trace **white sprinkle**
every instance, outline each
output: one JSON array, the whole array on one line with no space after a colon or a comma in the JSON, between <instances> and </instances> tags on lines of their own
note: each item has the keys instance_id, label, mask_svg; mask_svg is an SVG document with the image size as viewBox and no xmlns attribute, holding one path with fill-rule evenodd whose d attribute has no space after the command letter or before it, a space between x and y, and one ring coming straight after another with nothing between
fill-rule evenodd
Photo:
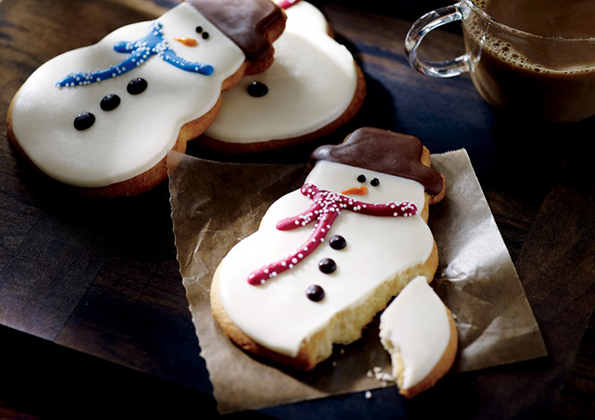
<instances>
[{"instance_id":1,"label":"white sprinkle","mask_svg":"<svg viewBox=\"0 0 595 420\"><path fill-rule=\"evenodd\" d=\"M292 262L293 264L297 264L298 262L297 258L292 258Z\"/></svg>"},{"instance_id":2,"label":"white sprinkle","mask_svg":"<svg viewBox=\"0 0 595 420\"><path fill-rule=\"evenodd\" d=\"M370 391L366 391L365 394L365 398L367 399L371 399L372 397L372 393Z\"/></svg>"}]
</instances>

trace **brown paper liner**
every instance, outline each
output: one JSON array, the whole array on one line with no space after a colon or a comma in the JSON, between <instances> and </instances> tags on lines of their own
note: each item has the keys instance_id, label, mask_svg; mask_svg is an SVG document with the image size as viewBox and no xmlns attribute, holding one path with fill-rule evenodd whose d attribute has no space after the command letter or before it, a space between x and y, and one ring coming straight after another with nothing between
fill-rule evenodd
<instances>
[{"instance_id":1,"label":"brown paper liner","mask_svg":"<svg viewBox=\"0 0 595 420\"><path fill-rule=\"evenodd\" d=\"M209 294L212 277L220 261L235 244L258 229L261 218L270 205L285 194L302 186L306 173L303 165L265 165L220 163L202 160L172 151L168 157L172 215L179 265L201 351L200 355L205 359L220 413L267 407L340 394L364 391L388 385L374 377L373 371L391 372L390 358L379 341L377 320L367 328L362 339L348 346L337 346L333 356L311 372L301 373L254 359L234 346L221 331L211 315ZM546 352L543 341L513 264L491 213L466 152L460 150L432 157L432 165L447 178L447 192L444 201L430 209L430 225L439 248L440 264L433 286L455 316L459 338L459 353L454 370L468 371L545 356Z\"/></svg>"}]
</instances>

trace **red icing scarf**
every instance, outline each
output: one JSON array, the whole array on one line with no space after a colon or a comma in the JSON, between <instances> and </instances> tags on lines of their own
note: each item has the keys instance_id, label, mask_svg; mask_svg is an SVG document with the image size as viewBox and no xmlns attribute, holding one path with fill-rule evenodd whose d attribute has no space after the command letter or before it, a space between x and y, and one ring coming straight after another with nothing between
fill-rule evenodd
<instances>
[{"instance_id":1,"label":"red icing scarf","mask_svg":"<svg viewBox=\"0 0 595 420\"><path fill-rule=\"evenodd\" d=\"M249 275L248 282L253 285L259 285L293 267L300 262L316 249L321 242L323 242L333 223L343 209L366 215L381 217L411 217L417 213L417 207L411 202L391 202L384 204L372 204L359 201L347 196L319 188L315 185L306 183L301 188L301 193L313 201L309 209L298 215L284 219L278 222L276 226L278 230L289 230L308 225L316 218L317 222L308 240L295 251L287 256L273 263L264 266Z\"/></svg>"}]
</instances>

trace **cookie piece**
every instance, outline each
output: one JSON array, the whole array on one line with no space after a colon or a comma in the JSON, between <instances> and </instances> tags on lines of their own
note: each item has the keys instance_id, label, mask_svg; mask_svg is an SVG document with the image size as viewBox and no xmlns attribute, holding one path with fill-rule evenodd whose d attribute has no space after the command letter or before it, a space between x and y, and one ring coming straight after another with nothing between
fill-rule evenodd
<instances>
[{"instance_id":1,"label":"cookie piece","mask_svg":"<svg viewBox=\"0 0 595 420\"><path fill-rule=\"evenodd\" d=\"M132 24L116 30L94 45L67 52L47 62L32 74L16 94L9 109L8 122L9 139L37 168L58 181L77 187L90 194L109 197L140 194L167 178L166 155L171 150L184 151L187 141L198 136L211 124L219 109L221 91L233 87L247 73L263 70L272 63L272 42L283 32L285 17L283 11L268 0L191 0L175 7L154 21Z\"/></svg>"},{"instance_id":2,"label":"cookie piece","mask_svg":"<svg viewBox=\"0 0 595 420\"><path fill-rule=\"evenodd\" d=\"M211 289L212 314L232 341L250 353L303 370L309 370L331 355L333 344L348 344L361 337L362 330L410 280L420 275L432 279L438 263L437 248L427 222L427 205L440 199L444 193L444 178L430 167L430 155L417 138L364 127L351 134L342 145L320 147L311 155L314 166L301 189L288 194L273 203L263 218L259 230L236 245L223 260L216 271Z\"/></svg>"},{"instance_id":3,"label":"cookie piece","mask_svg":"<svg viewBox=\"0 0 595 420\"><path fill-rule=\"evenodd\" d=\"M399 391L403 396L410 398L431 387L450 370L456 356L458 335L451 313L431 287L425 277L418 277L410 282L380 316L380 335L381 341L386 350L390 353L393 367L393 375L399 387Z\"/></svg>"},{"instance_id":4,"label":"cookie piece","mask_svg":"<svg viewBox=\"0 0 595 420\"><path fill-rule=\"evenodd\" d=\"M336 130L354 116L363 103L366 88L364 76L348 50L329 36L329 26L324 16L315 6L302 0L286 10L288 19L285 32L275 43L275 61L265 73L254 76L246 77L238 86L222 95L222 109L217 119L200 139L205 146L215 150L230 153L256 152L281 148L291 145L313 140Z\"/></svg>"}]
</instances>

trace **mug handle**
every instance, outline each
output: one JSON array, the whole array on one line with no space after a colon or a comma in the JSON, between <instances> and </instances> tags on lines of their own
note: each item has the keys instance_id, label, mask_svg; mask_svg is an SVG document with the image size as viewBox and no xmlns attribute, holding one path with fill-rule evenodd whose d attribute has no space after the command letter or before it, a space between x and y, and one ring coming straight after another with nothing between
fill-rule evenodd
<instances>
[{"instance_id":1,"label":"mug handle","mask_svg":"<svg viewBox=\"0 0 595 420\"><path fill-rule=\"evenodd\" d=\"M405 41L405 50L410 64L414 69L423 74L434 77L444 78L456 76L472 70L470 54L465 54L451 60L433 62L419 59L417 55L417 50L420 45L422 40L429 32L438 27L452 22L461 20L467 17L468 12L461 1L453 5L447 6L427 13L418 19L412 26L408 32Z\"/></svg>"}]
</instances>

